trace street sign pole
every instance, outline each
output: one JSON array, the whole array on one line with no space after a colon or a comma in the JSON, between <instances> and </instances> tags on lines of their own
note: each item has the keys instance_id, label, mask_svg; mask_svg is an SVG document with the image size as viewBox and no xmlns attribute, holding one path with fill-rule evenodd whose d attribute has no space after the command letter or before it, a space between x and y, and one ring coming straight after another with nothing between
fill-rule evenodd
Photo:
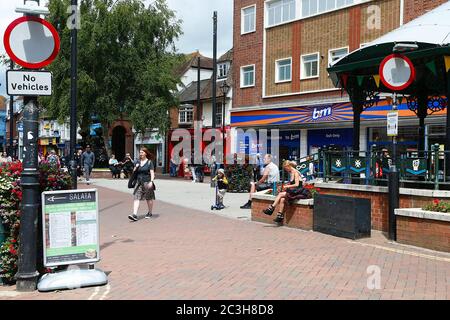
<instances>
[{"instance_id":1,"label":"street sign pole","mask_svg":"<svg viewBox=\"0 0 450 320\"><path fill-rule=\"evenodd\" d=\"M397 132L392 133L392 164L389 170L388 180L389 200L389 221L388 225L389 231L389 239L395 241L396 241L396 222L395 209L399 208L399 174L397 166ZM393 111L397 112L397 95L398 94L394 93L392 108ZM396 131L398 130L398 116L395 125L394 123Z\"/></svg>"},{"instance_id":2,"label":"street sign pole","mask_svg":"<svg viewBox=\"0 0 450 320\"><path fill-rule=\"evenodd\" d=\"M13 119L14 121L14 96L12 95L10 95L9 113L10 117L10 121L9 126L10 124L9 133L10 131L9 148L9 153L8 155L12 158L14 155L13 138L14 124ZM11 58L10 65L10 69L13 70L14 68L14 63L12 59Z\"/></svg>"},{"instance_id":3,"label":"street sign pole","mask_svg":"<svg viewBox=\"0 0 450 320\"><path fill-rule=\"evenodd\" d=\"M71 35L71 91L70 128L70 164L72 180L72 188L77 190L77 164L75 158L76 151L77 127L77 28L74 26L72 26ZM71 0L72 8L77 8L77 0Z\"/></svg>"},{"instance_id":4,"label":"street sign pole","mask_svg":"<svg viewBox=\"0 0 450 320\"><path fill-rule=\"evenodd\" d=\"M23 191L21 223L20 230L20 240L17 280L17 290L20 292L28 292L36 290L37 285L37 281L39 274L36 269L37 261L37 227L40 193L38 162L38 147L37 143L39 118L39 114L37 101L37 97L25 97L23 102L25 103L23 120L24 128L24 152L25 156L24 160L23 171L21 175L21 186Z\"/></svg>"},{"instance_id":5,"label":"street sign pole","mask_svg":"<svg viewBox=\"0 0 450 320\"><path fill-rule=\"evenodd\" d=\"M16 286L18 292L29 292L37 290L37 282L39 274L37 270L37 241L38 213L40 202L40 191L38 161L38 136L39 114L37 96L28 96L24 98L24 112L23 116L24 134L24 154L23 171L21 175L21 186L23 191L21 220L19 252L17 280ZM24 14L24 16L29 16L33 14Z\"/></svg>"},{"instance_id":6,"label":"street sign pole","mask_svg":"<svg viewBox=\"0 0 450 320\"><path fill-rule=\"evenodd\" d=\"M3 40L5 49L12 60L25 69L21 71L9 71L7 75L8 89L12 89L13 95L24 95L23 129L24 149L23 171L21 175L21 182L22 192L20 238L16 289L20 292L29 292L37 289L37 281L39 274L37 270L38 240L38 215L40 204L40 190L38 162L38 139L39 109L37 98L41 91L45 94L48 81L44 85L38 81L44 73L32 74L31 69L40 69L52 62L59 52L59 37L55 28L49 23L38 16L42 14L47 14L49 9L39 6L39 0L24 1L24 5L16 7L16 12L24 13L24 16L13 21L6 29ZM53 47L42 45L53 39ZM33 1L38 5L30 5ZM13 111L11 117L11 123L13 119ZM30 39L28 34L33 35Z\"/></svg>"}]
</instances>

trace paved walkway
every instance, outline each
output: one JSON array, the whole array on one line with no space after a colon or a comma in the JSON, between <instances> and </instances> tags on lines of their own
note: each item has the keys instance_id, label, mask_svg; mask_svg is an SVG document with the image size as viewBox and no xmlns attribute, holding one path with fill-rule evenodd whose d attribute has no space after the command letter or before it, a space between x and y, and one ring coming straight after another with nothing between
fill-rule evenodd
<instances>
[{"instance_id":1,"label":"paved walkway","mask_svg":"<svg viewBox=\"0 0 450 320\"><path fill-rule=\"evenodd\" d=\"M132 204L130 195L120 191L98 187L100 192L101 246L101 262L96 266L109 274L109 284L105 286L49 293L16 293L13 287L0 287L0 299L81 299L94 300L117 299L450 299L450 255L441 253L388 243L382 235L376 233L373 238L357 241L352 241L318 233L266 225L241 219L229 219L207 210L195 210L161 201L156 202L154 219L130 223L126 217L130 211ZM166 195L175 192L176 197L168 196L172 202L179 203L181 197L187 197L182 192L164 189L164 182L158 181L158 199L165 199ZM191 201L197 207L198 196L193 192Z\"/></svg>"},{"instance_id":2,"label":"paved walkway","mask_svg":"<svg viewBox=\"0 0 450 320\"><path fill-rule=\"evenodd\" d=\"M165 202L192 210L192 209L208 213L212 213L211 206L215 201L215 188L211 188L209 183L193 183L189 180L177 179L159 179L155 181L157 188L156 193L157 199ZM214 214L218 214L225 217L236 218L246 220L251 220L251 210L243 210L238 208L248 201L249 193L227 193L224 200L225 209L218 211L214 210ZM94 182L93 186L103 187L131 194L132 190L127 188L127 180L99 179Z\"/></svg>"}]
</instances>

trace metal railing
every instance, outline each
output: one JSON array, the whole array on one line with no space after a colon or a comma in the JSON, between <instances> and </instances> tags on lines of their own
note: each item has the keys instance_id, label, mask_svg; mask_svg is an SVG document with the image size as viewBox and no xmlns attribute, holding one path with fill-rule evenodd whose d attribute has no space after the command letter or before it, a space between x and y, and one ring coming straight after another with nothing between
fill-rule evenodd
<instances>
[{"instance_id":1,"label":"metal railing","mask_svg":"<svg viewBox=\"0 0 450 320\"><path fill-rule=\"evenodd\" d=\"M360 151L348 150L344 151L334 150L321 150L319 153L302 158L298 163L297 169L304 175L308 177L314 170L313 176L321 178L326 182L333 182L337 183L382 186L387 186L389 170L393 162L392 158L388 152L375 150L367 151ZM402 187L423 189L450 190L450 171L446 169L450 164L450 151L440 151L438 145L433 145L431 151L411 151L401 152L397 154L397 167L400 173L400 182Z\"/></svg>"}]
</instances>

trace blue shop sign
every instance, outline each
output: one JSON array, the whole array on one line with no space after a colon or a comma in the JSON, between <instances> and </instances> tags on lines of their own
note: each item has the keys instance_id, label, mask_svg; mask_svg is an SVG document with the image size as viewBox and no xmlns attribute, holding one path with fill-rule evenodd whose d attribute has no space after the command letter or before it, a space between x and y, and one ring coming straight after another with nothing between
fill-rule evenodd
<instances>
[{"instance_id":1,"label":"blue shop sign","mask_svg":"<svg viewBox=\"0 0 450 320\"><path fill-rule=\"evenodd\" d=\"M348 147L352 147L353 141L353 131L352 127L347 129L332 129L312 130L308 130L308 151L312 147L319 147L331 145L335 145L344 148Z\"/></svg>"}]
</instances>

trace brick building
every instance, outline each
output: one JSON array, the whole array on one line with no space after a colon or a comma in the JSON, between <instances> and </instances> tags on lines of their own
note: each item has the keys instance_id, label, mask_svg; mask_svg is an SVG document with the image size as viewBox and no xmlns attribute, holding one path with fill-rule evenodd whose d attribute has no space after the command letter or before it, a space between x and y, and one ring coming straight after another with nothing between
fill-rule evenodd
<instances>
[{"instance_id":1,"label":"brick building","mask_svg":"<svg viewBox=\"0 0 450 320\"><path fill-rule=\"evenodd\" d=\"M327 68L332 62L442 4L444 0L272 0L234 0L234 32L233 107L231 111L231 124L233 131L235 152L258 153L258 143L251 143L248 137L236 129L263 128L280 130L279 147L281 159L295 159L312 153L324 145L334 145L340 148L352 149L352 107L346 94L335 88L327 73ZM389 146L391 142L386 133L386 112L392 108L383 96L378 105L363 112L361 117L360 150L368 150L373 143L379 146ZM400 113L399 149L418 148L417 116L403 104L399 106ZM445 132L445 110L436 113L426 119L426 148L435 143L443 144Z\"/></svg>"},{"instance_id":2,"label":"brick building","mask_svg":"<svg viewBox=\"0 0 450 320\"><path fill-rule=\"evenodd\" d=\"M231 49L217 59L217 79L212 79L212 72L206 77L201 76L200 85L200 104L198 104L197 95L198 83L197 78L181 89L178 95L180 106L177 108L172 108L170 112L171 124L171 129L169 133L167 156L169 160L173 147L180 141L175 138L172 139L173 134L176 129L186 129L193 140L194 137L194 122L198 121L202 123L202 133L213 127L213 113L212 100L213 92L212 83L216 80L216 111L215 126L218 131L222 132L222 127L229 128L232 91L232 72L233 50ZM228 84L229 90L225 97L221 88L224 83ZM207 143L203 142L200 147L203 149ZM194 142L192 139L191 146L194 151Z\"/></svg>"}]
</instances>

